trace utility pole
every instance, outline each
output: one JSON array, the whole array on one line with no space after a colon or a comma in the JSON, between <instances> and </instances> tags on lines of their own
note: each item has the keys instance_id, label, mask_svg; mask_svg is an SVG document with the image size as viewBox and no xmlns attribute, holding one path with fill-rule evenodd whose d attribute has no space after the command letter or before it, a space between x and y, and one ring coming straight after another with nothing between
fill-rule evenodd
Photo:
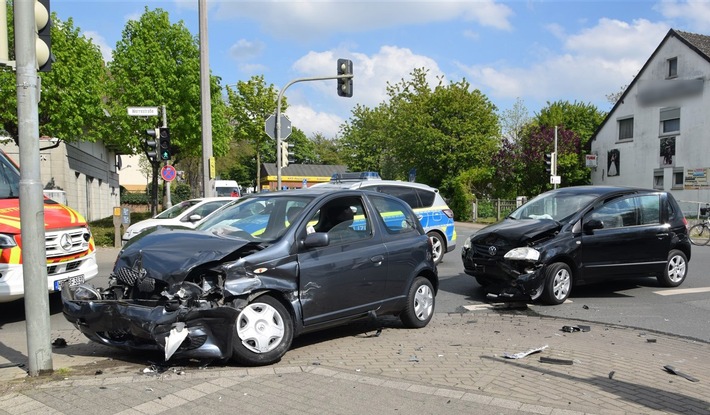
<instances>
[{"instance_id":1,"label":"utility pole","mask_svg":"<svg viewBox=\"0 0 710 415\"><path fill-rule=\"evenodd\" d=\"M37 73L35 18L35 1L14 1L14 25L16 68L18 133L21 172L20 179L20 208L22 247L24 278L24 297L28 351L29 375L35 376L53 371L50 332L49 305L47 283L47 264L44 234L44 206L40 167L38 104L40 91L39 80ZM0 7L7 7L4 3Z\"/></svg>"},{"instance_id":2,"label":"utility pole","mask_svg":"<svg viewBox=\"0 0 710 415\"><path fill-rule=\"evenodd\" d=\"M200 55L200 78L202 126L203 164L203 196L207 197L214 196L214 182L213 171L214 167L211 114L211 104L210 77L208 51L207 18L207 9L206 0L199 0L198 6L199 16L199 33Z\"/></svg>"}]
</instances>

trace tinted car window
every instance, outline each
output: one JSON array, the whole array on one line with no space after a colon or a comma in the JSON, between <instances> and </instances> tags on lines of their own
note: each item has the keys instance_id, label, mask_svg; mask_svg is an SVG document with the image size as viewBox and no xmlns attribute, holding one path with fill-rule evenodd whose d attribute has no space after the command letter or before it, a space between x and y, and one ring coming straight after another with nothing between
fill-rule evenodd
<instances>
[{"instance_id":1,"label":"tinted car window","mask_svg":"<svg viewBox=\"0 0 710 415\"><path fill-rule=\"evenodd\" d=\"M433 205L435 198L435 193L433 192L420 189L418 189L417 192L418 196L421 201L422 207L430 207Z\"/></svg>"},{"instance_id":2,"label":"tinted car window","mask_svg":"<svg viewBox=\"0 0 710 415\"><path fill-rule=\"evenodd\" d=\"M656 224L660 223L660 195L647 195L638 197L638 201L641 212L640 219L640 224Z\"/></svg>"},{"instance_id":3,"label":"tinted car window","mask_svg":"<svg viewBox=\"0 0 710 415\"><path fill-rule=\"evenodd\" d=\"M423 207L417 196L416 189L399 186L379 186L378 189L380 192L394 196L405 201L410 207L414 209Z\"/></svg>"},{"instance_id":4,"label":"tinted car window","mask_svg":"<svg viewBox=\"0 0 710 415\"><path fill-rule=\"evenodd\" d=\"M213 202L209 202L202 205L196 208L190 215L191 216L196 214L202 217L206 217L207 216L214 211L228 202L229 201L215 201ZM184 221L188 221L191 219L188 217L186 217L181 220Z\"/></svg>"},{"instance_id":5,"label":"tinted car window","mask_svg":"<svg viewBox=\"0 0 710 415\"><path fill-rule=\"evenodd\" d=\"M400 201L372 196L372 201L375 207L375 209L382 219L385 225L387 232L393 234L398 234L416 231L416 225L418 219L409 214L408 210Z\"/></svg>"}]
</instances>

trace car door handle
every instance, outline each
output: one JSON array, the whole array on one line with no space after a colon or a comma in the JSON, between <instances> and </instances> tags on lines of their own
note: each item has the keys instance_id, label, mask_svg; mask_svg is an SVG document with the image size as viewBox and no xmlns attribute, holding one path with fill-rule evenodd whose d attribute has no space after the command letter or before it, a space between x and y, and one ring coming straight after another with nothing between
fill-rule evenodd
<instances>
[{"instance_id":1,"label":"car door handle","mask_svg":"<svg viewBox=\"0 0 710 415\"><path fill-rule=\"evenodd\" d=\"M663 233L657 233L657 238L661 239L666 237L670 234L666 232L661 232Z\"/></svg>"},{"instance_id":2,"label":"car door handle","mask_svg":"<svg viewBox=\"0 0 710 415\"><path fill-rule=\"evenodd\" d=\"M384 259L384 256L382 255L377 255L370 258L370 260L378 266L381 265Z\"/></svg>"}]
</instances>

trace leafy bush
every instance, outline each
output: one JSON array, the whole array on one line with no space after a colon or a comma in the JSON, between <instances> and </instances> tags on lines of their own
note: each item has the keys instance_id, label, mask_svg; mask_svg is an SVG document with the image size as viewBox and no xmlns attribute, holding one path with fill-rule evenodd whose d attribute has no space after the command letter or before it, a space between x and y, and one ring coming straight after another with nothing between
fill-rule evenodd
<instances>
[{"instance_id":1,"label":"leafy bush","mask_svg":"<svg viewBox=\"0 0 710 415\"><path fill-rule=\"evenodd\" d=\"M113 221L113 216L109 216L109 217L97 220L89 223L89 226L95 241L96 246L110 247L114 246L115 231ZM151 217L150 212L131 212L131 224L138 222ZM120 230L121 234L125 231L125 227L123 225Z\"/></svg>"}]
</instances>

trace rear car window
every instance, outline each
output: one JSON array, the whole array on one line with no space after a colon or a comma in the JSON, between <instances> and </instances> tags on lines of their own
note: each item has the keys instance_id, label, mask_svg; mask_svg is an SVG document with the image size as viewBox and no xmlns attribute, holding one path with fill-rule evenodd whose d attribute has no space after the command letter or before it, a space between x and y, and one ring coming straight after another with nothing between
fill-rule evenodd
<instances>
[{"instance_id":1,"label":"rear car window","mask_svg":"<svg viewBox=\"0 0 710 415\"><path fill-rule=\"evenodd\" d=\"M412 215L403 203L398 200L373 196L372 201L377 212L385 225L386 231L391 234L399 234L413 232L417 232L417 227L418 219Z\"/></svg>"}]
</instances>

